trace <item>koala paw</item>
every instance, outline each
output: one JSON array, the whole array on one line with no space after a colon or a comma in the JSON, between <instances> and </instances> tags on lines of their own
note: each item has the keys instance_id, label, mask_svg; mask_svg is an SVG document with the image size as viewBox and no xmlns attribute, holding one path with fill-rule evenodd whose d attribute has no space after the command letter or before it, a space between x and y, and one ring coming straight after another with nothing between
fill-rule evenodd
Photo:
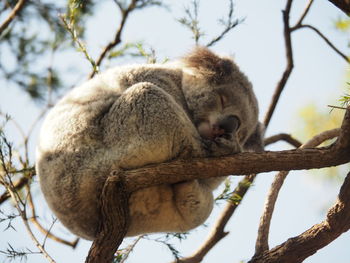
<instances>
[{"instance_id":1,"label":"koala paw","mask_svg":"<svg viewBox=\"0 0 350 263\"><path fill-rule=\"evenodd\" d=\"M206 149L209 154L209 156L217 157L236 153L241 152L242 152L242 148L236 140L230 136L219 136L221 137L217 137L213 140L205 140L204 143Z\"/></svg>"}]
</instances>

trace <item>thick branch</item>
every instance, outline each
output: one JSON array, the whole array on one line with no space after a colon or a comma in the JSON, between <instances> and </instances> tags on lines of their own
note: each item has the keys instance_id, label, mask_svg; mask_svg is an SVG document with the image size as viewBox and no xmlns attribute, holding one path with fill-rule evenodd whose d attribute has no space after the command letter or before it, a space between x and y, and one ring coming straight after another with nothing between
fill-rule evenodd
<instances>
[{"instance_id":1,"label":"thick branch","mask_svg":"<svg viewBox=\"0 0 350 263\"><path fill-rule=\"evenodd\" d=\"M171 184L186 180L233 175L240 175L274 171L282 171L321 168L340 165L350 161L350 106L346 112L343 121L340 134L337 141L328 147L318 148L311 148L281 151L271 151L260 153L252 153L248 152L227 156L215 158L199 158L187 160L176 160L171 162L151 165L137 169L124 171L126 189L131 192L141 188L162 184Z\"/></svg>"},{"instance_id":2,"label":"thick branch","mask_svg":"<svg viewBox=\"0 0 350 263\"><path fill-rule=\"evenodd\" d=\"M249 263L277 263L281 262L286 263L296 263L303 262L303 260L317 252L321 248L327 245L342 234L350 229L350 174L349 172L340 190L336 204L329 210L325 220L319 224L315 225L303 233L296 237L288 239L286 242L257 257L253 258Z\"/></svg>"},{"instance_id":3,"label":"thick branch","mask_svg":"<svg viewBox=\"0 0 350 263\"><path fill-rule=\"evenodd\" d=\"M288 174L288 171L281 171L276 175L266 199L264 210L260 220L260 222L256 244L255 257L262 253L269 249L268 240L271 220L277 198L280 190ZM299 148L315 147L327 140L332 139L340 134L340 129L334 129L322 133L316 136L306 143Z\"/></svg>"},{"instance_id":4,"label":"thick branch","mask_svg":"<svg viewBox=\"0 0 350 263\"><path fill-rule=\"evenodd\" d=\"M120 173L116 172L106 180L101 197L101 215L100 228L98 234L91 247L87 258L85 262L88 263L109 263L113 262L114 254L123 240L127 231L129 223L128 196L125 189L123 176Z\"/></svg>"},{"instance_id":5,"label":"thick branch","mask_svg":"<svg viewBox=\"0 0 350 263\"><path fill-rule=\"evenodd\" d=\"M160 184L171 183L175 183L186 180L233 175L239 175L274 171L289 170L298 170L320 168L335 166L346 163L350 161L350 147L346 149L339 148L334 145L327 148L280 151L259 153L242 153L231 156L216 158L206 158L187 160L177 160L172 162L153 165L133 170L125 171L126 181L126 188L130 191L134 191L138 189Z\"/></svg>"},{"instance_id":6,"label":"thick branch","mask_svg":"<svg viewBox=\"0 0 350 263\"><path fill-rule=\"evenodd\" d=\"M336 6L345 13L345 14L350 15L350 0L330 0L328 1L332 3Z\"/></svg>"}]
</instances>

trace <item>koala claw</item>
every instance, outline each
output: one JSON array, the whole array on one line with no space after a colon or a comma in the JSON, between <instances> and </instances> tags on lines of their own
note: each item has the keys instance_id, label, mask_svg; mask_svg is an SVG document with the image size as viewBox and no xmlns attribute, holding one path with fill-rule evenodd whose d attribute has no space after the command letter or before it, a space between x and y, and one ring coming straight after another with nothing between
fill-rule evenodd
<instances>
[{"instance_id":1,"label":"koala claw","mask_svg":"<svg viewBox=\"0 0 350 263\"><path fill-rule=\"evenodd\" d=\"M204 140L204 147L207 151L209 154L209 156L217 157L231 154L240 152L243 150L242 149L238 142L232 138L228 138L225 136L219 136L221 137L217 137L213 140ZM228 137L232 137L230 134Z\"/></svg>"}]
</instances>

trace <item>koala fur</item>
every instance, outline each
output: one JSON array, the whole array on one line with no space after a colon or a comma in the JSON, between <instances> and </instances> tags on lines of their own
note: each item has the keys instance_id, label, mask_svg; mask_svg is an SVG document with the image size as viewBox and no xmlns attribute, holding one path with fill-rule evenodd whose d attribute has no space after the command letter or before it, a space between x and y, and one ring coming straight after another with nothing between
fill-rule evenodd
<instances>
[{"instance_id":1,"label":"koala fur","mask_svg":"<svg viewBox=\"0 0 350 263\"><path fill-rule=\"evenodd\" d=\"M144 166L148 164L165 162L178 158L220 156L250 150L246 147L261 149L261 130L258 120L258 105L250 83L231 59L219 57L205 48L197 48L186 57L173 63L146 65L123 66L114 68L93 78L80 86L73 89L54 106L43 123L37 148L36 167L43 193L51 209L65 226L78 236L91 240L96 237L100 215L99 204L100 196L104 182L114 169L130 169ZM127 235L132 236L144 233L163 232L182 232L190 230L203 223L209 215L213 206L213 197L212 192L225 178L208 178L146 188L133 192L129 198L130 223Z\"/></svg>"}]
</instances>

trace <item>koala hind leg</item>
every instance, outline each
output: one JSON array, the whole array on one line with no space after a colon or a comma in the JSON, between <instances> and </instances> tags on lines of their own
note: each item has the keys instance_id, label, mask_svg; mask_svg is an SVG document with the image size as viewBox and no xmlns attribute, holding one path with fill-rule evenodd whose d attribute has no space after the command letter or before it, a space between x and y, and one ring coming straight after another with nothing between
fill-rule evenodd
<instances>
[{"instance_id":1,"label":"koala hind leg","mask_svg":"<svg viewBox=\"0 0 350 263\"><path fill-rule=\"evenodd\" d=\"M179 183L173 185L174 190L175 202L176 207L179 213L183 220L184 227L188 230L193 228L203 223L211 213L213 206L213 200L212 189L205 183L201 180L194 180L190 181Z\"/></svg>"}]
</instances>

